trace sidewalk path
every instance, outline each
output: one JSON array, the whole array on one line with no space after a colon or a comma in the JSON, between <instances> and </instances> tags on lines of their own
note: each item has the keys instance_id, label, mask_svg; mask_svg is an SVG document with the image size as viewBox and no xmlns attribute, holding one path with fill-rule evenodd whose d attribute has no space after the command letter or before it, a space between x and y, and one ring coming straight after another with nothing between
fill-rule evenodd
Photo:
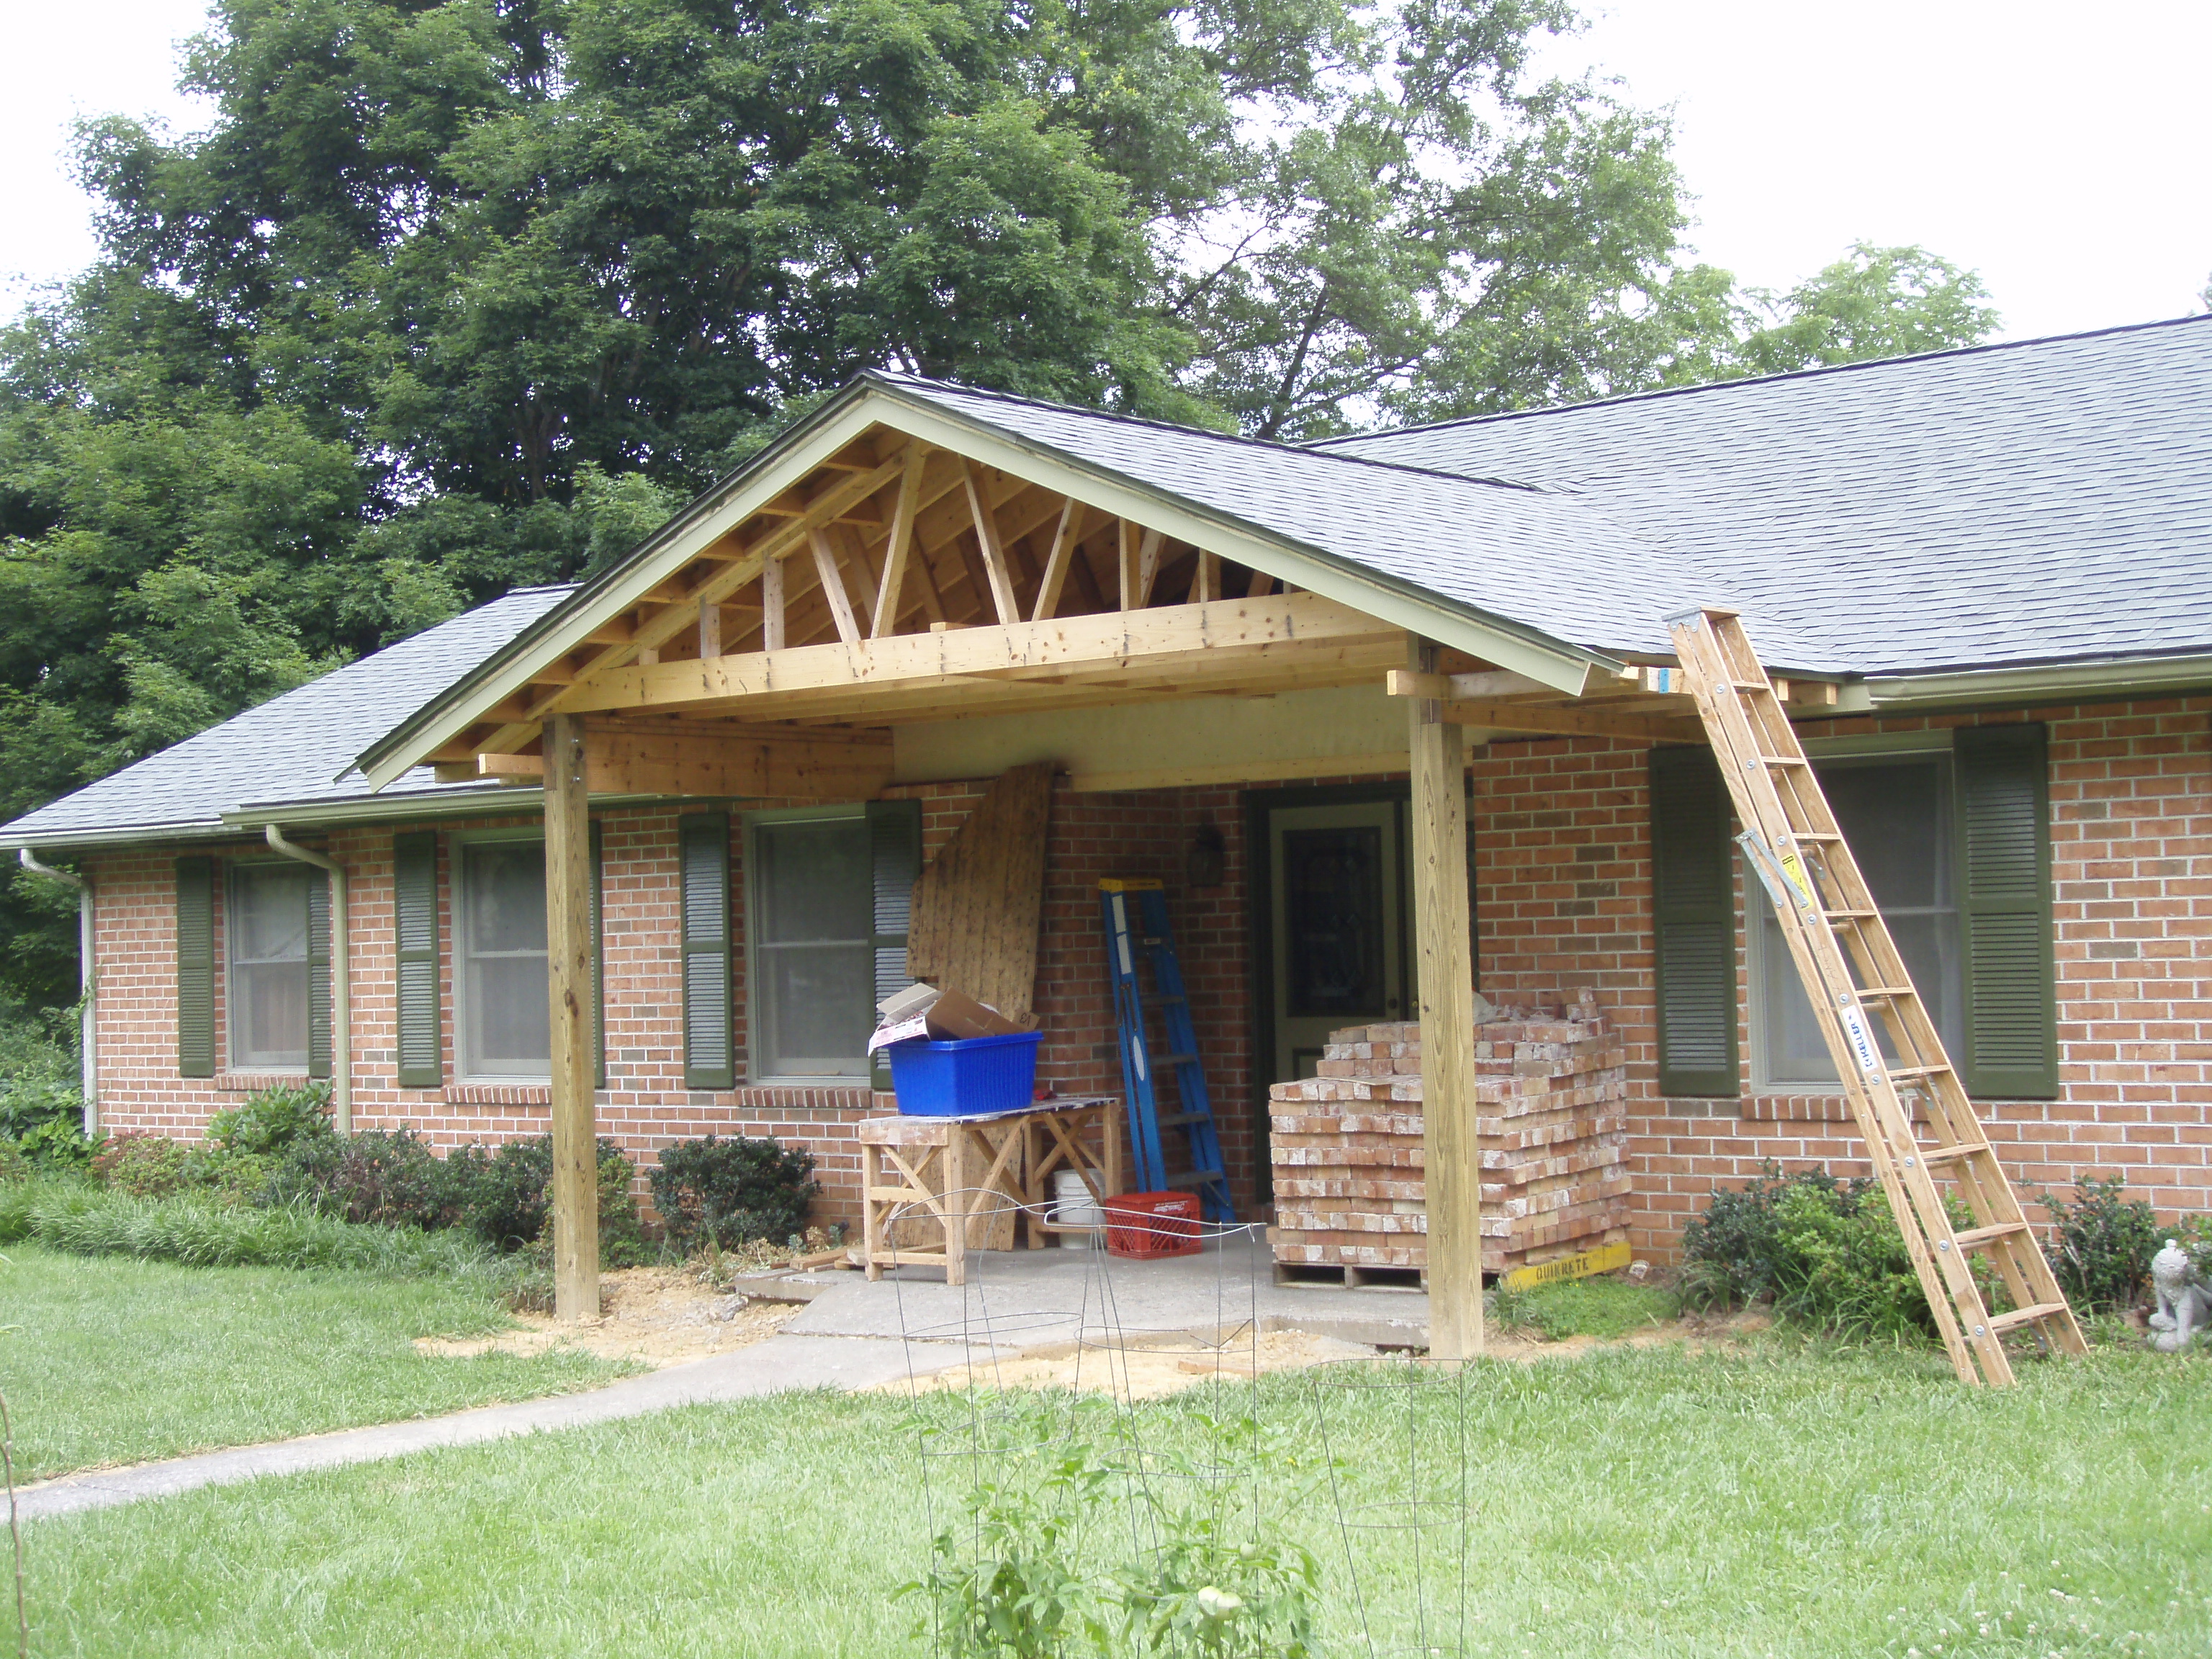
<instances>
[{"instance_id":1,"label":"sidewalk path","mask_svg":"<svg viewBox=\"0 0 2212 1659\"><path fill-rule=\"evenodd\" d=\"M775 1392L818 1387L855 1389L893 1381L908 1375L908 1345L898 1340L781 1334L720 1356L636 1376L595 1390L218 1451L117 1469L66 1475L17 1490L17 1514L27 1522L103 1509L216 1485L392 1458L425 1449L471 1445L519 1435L618 1419L687 1405L757 1397ZM916 1373L963 1362L966 1351L955 1344L930 1344L913 1357Z\"/></svg>"}]
</instances>

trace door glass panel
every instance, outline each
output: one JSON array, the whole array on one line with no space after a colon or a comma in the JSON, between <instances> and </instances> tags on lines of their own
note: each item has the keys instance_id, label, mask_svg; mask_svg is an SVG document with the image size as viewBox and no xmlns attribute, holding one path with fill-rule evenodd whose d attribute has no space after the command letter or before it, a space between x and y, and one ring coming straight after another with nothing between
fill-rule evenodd
<instances>
[{"instance_id":1,"label":"door glass panel","mask_svg":"<svg viewBox=\"0 0 2212 1659\"><path fill-rule=\"evenodd\" d=\"M1282 837L1286 957L1285 1012L1291 1017L1376 1018L1386 1012L1383 905L1385 898L1382 830L1374 825L1286 830Z\"/></svg>"}]
</instances>

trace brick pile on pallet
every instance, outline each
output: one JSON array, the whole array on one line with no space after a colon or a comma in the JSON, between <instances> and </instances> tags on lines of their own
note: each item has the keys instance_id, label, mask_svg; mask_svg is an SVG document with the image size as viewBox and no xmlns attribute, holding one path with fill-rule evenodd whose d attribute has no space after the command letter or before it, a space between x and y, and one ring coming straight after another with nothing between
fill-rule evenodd
<instances>
[{"instance_id":1,"label":"brick pile on pallet","mask_svg":"<svg viewBox=\"0 0 2212 1659\"><path fill-rule=\"evenodd\" d=\"M1586 992L1562 1006L1500 1009L1476 1030L1477 1114L1482 1167L1483 1270L1495 1273L1627 1239L1626 1075L1624 1044ZM1346 1284L1403 1282L1426 1266L1419 1026L1392 1023L1333 1032L1315 1078L1271 1088L1272 1159L1277 1220L1271 1234L1279 1273L1297 1278L1298 1269L1342 1271Z\"/></svg>"}]
</instances>

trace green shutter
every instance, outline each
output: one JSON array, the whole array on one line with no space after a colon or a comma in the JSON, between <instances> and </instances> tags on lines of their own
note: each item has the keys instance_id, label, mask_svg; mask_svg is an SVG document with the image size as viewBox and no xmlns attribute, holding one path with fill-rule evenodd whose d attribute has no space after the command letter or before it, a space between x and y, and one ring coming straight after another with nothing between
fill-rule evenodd
<instances>
[{"instance_id":1,"label":"green shutter","mask_svg":"<svg viewBox=\"0 0 2212 1659\"><path fill-rule=\"evenodd\" d=\"M401 834L394 837L394 890L398 1030L397 1085L404 1088L436 1088L443 1085L441 997L439 951L437 869L439 840L434 830Z\"/></svg>"},{"instance_id":2,"label":"green shutter","mask_svg":"<svg viewBox=\"0 0 2212 1659\"><path fill-rule=\"evenodd\" d=\"M914 983L907 971L907 951L914 885L921 872L921 810L916 800L870 802L866 810L870 828L873 898L872 936L875 998L878 1004ZM871 1084L875 1090L887 1091L891 1088L887 1054L880 1050L871 1060Z\"/></svg>"},{"instance_id":3,"label":"green shutter","mask_svg":"<svg viewBox=\"0 0 2212 1659\"><path fill-rule=\"evenodd\" d=\"M601 823L595 818L590 822L592 969L593 999L593 1030L597 1086L604 1089L607 1084L604 971L603 896L603 833Z\"/></svg>"},{"instance_id":4,"label":"green shutter","mask_svg":"<svg viewBox=\"0 0 2212 1659\"><path fill-rule=\"evenodd\" d=\"M209 857L191 857L176 860L176 908L178 1061L179 1076L191 1078L212 1077L215 1072L214 947L215 864Z\"/></svg>"},{"instance_id":5,"label":"green shutter","mask_svg":"<svg viewBox=\"0 0 2212 1659\"><path fill-rule=\"evenodd\" d=\"M1729 837L1731 805L1711 750L1701 747L1657 747L1650 751L1656 990L1661 1091L1669 1096L1735 1097L1739 1091L1735 924Z\"/></svg>"},{"instance_id":6,"label":"green shutter","mask_svg":"<svg viewBox=\"0 0 2212 1659\"><path fill-rule=\"evenodd\" d=\"M1954 736L1960 799L1960 930L1963 947L1965 1054L1956 1058L1970 1094L1984 1098L2053 1098L2058 1094L2045 727L2034 723L1960 729Z\"/></svg>"},{"instance_id":7,"label":"green shutter","mask_svg":"<svg viewBox=\"0 0 2212 1659\"><path fill-rule=\"evenodd\" d=\"M686 815L679 820L684 989L685 1086L694 1089L727 1089L735 1085L728 855L730 820L725 812Z\"/></svg>"},{"instance_id":8,"label":"green shutter","mask_svg":"<svg viewBox=\"0 0 2212 1659\"><path fill-rule=\"evenodd\" d=\"M308 995L307 1070L310 1078L328 1079L331 1074L331 951L329 873L319 870L310 870L307 885L307 965Z\"/></svg>"}]
</instances>

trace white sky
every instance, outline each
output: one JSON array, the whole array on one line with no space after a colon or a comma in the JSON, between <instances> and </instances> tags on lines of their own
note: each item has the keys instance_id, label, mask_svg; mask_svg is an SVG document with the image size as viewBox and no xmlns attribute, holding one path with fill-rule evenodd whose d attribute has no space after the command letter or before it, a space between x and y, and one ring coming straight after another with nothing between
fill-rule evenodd
<instances>
[{"instance_id":1,"label":"white sky","mask_svg":"<svg viewBox=\"0 0 2212 1659\"><path fill-rule=\"evenodd\" d=\"M1679 161L1698 199L1699 255L1756 285L1784 288L1839 255L1853 240L1921 244L1983 274L2014 337L2106 326L2188 313L2212 274L2212 173L2203 167L2212 8L2205 0L2141 0L2108 11L2033 0L1858 0L1849 8L1790 0L1595 0L1594 27L1553 51L1553 66L1616 75L1638 103L1676 106ZM205 117L173 91L175 44L200 27L204 0L0 0L0 312L13 313L34 288L81 268L94 253L87 205L65 170L67 125L76 114L126 111L189 130Z\"/></svg>"}]
</instances>

